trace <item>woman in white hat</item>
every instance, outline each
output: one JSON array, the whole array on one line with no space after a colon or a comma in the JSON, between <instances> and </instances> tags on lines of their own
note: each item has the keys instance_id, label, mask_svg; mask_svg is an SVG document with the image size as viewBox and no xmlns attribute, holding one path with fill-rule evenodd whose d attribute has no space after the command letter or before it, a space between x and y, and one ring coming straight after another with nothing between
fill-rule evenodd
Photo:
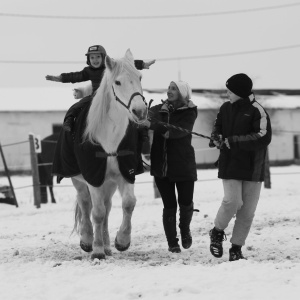
<instances>
[{"instance_id":1,"label":"woman in white hat","mask_svg":"<svg viewBox=\"0 0 300 300\"><path fill-rule=\"evenodd\" d=\"M177 208L179 204L179 215L180 213L179 225L181 236L181 241L183 248L188 249L192 244L192 238L190 230L190 224L192 219L194 208L193 203L194 183L197 179L196 163L194 149L191 143L192 139L191 133L197 116L197 108L191 100L192 91L188 83L181 81L172 81L169 86L167 93L168 99L161 104L152 107L149 112L150 120L148 126L154 131L151 149L151 175L154 176L155 182L161 195L163 203L163 225L169 248L168 250L176 253L181 252L177 237L176 222ZM168 127L168 125L178 126L188 131ZM176 198L176 189L178 196Z\"/></svg>"}]
</instances>

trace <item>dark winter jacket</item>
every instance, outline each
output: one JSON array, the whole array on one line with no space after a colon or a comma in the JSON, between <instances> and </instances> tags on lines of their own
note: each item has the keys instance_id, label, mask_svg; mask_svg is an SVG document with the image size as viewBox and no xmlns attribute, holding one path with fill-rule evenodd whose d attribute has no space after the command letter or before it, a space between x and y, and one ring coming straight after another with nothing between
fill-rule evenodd
<instances>
[{"instance_id":1,"label":"dark winter jacket","mask_svg":"<svg viewBox=\"0 0 300 300\"><path fill-rule=\"evenodd\" d=\"M151 149L151 175L158 177L168 177L170 181L174 182L183 181L197 181L197 175L194 149L191 143L192 139L192 134L172 128L168 128L156 121L164 122L170 124L192 131L197 115L197 108L190 100L188 105L177 109L172 112L168 108L167 102L155 106L151 108L149 113L151 120L151 124L150 129L154 130L153 141ZM169 137L165 137L168 130Z\"/></svg>"},{"instance_id":2,"label":"dark winter jacket","mask_svg":"<svg viewBox=\"0 0 300 300\"><path fill-rule=\"evenodd\" d=\"M215 122L212 134L222 135L223 139L228 138L230 149L225 146L221 149L218 164L219 170L218 177L224 179L231 179L260 182L264 180L264 173L265 159L267 148L271 141L272 135L271 123L268 115L264 108L255 100L253 95L250 95L249 98L241 99L232 104L228 101L221 106Z\"/></svg>"},{"instance_id":3,"label":"dark winter jacket","mask_svg":"<svg viewBox=\"0 0 300 300\"><path fill-rule=\"evenodd\" d=\"M65 83L74 83L86 81L91 80L92 84L93 93L97 90L100 85L103 75L105 68L104 66L101 67L96 69L91 66L87 66L89 67L85 67L82 71L77 72L63 73L61 74L62 82ZM135 66L138 70L142 70L143 68L143 61L141 60L134 60Z\"/></svg>"}]
</instances>

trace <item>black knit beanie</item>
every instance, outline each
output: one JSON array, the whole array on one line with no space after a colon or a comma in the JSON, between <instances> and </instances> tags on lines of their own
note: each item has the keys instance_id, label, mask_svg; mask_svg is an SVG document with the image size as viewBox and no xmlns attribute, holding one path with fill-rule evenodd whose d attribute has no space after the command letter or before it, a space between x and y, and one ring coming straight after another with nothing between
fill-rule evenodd
<instances>
[{"instance_id":1,"label":"black knit beanie","mask_svg":"<svg viewBox=\"0 0 300 300\"><path fill-rule=\"evenodd\" d=\"M238 96L245 98L249 96L252 92L253 83L252 82L251 78L249 78L246 74L240 73L238 74L236 74L229 78L226 83L226 87L232 92Z\"/></svg>"}]
</instances>

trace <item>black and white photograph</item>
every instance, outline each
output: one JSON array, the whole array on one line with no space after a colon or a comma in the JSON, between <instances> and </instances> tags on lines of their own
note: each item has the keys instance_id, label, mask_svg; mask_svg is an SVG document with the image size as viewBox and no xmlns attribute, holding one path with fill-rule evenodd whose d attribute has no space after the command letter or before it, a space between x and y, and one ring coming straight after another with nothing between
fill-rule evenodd
<instances>
[{"instance_id":1,"label":"black and white photograph","mask_svg":"<svg viewBox=\"0 0 300 300\"><path fill-rule=\"evenodd\" d=\"M0 13L0 299L11 300L151 299L264 300L298 299L300 292L300 164L300 1L266 0L185 0L86 0L1 0Z\"/></svg>"}]
</instances>

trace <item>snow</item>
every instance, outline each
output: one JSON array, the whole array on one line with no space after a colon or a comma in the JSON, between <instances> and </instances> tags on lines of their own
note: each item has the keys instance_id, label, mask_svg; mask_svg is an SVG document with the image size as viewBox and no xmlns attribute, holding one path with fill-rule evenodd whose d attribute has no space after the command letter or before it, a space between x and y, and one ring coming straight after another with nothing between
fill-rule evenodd
<instances>
[{"instance_id":1,"label":"snow","mask_svg":"<svg viewBox=\"0 0 300 300\"><path fill-rule=\"evenodd\" d=\"M167 245L162 226L162 206L161 199L154 199L152 177L147 173L138 176L135 191L138 201L132 217L132 240L130 248L125 252L118 252L113 245L115 235L121 222L121 203L119 194L115 194L109 222L113 256L101 261L91 261L89 255L82 252L79 246L79 238L76 234L72 235L75 191L68 179L63 179L62 184L53 187L58 204L43 204L39 210L33 204L32 178L28 176L12 176L19 207L0 203L0 298L5 300L46 299L52 300L101 299L236 299L262 299L267 300L298 299L300 291L300 217L299 213L300 201L300 187L299 183L300 165L271 168L272 189L263 188L253 225L242 253L249 259L233 262L228 262L229 241L233 223L226 230L227 240L224 244L224 256L220 259L214 258L209 251L209 231L213 226L213 220L222 199L223 192L221 181L217 179L217 170L198 170L198 181L195 185L194 207L201 210L195 213L191 226L193 237L193 246L187 250L183 249L180 254L173 254L167 251ZM7 185L6 178L0 177L0 184Z\"/></svg>"}]
</instances>

